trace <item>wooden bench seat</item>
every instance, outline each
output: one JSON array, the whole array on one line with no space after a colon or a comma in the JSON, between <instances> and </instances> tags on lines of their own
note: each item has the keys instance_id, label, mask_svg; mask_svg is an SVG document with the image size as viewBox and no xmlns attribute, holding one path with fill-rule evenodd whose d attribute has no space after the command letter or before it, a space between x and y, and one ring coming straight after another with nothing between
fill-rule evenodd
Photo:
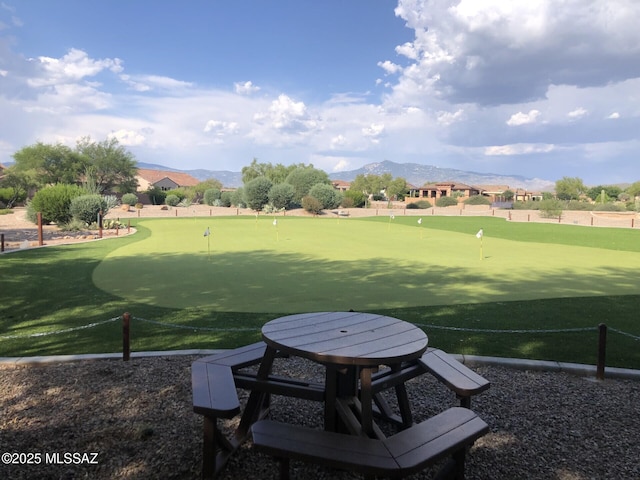
<instances>
[{"instance_id":1,"label":"wooden bench seat","mask_svg":"<svg viewBox=\"0 0 640 480\"><path fill-rule=\"evenodd\" d=\"M256 448L279 459L281 463L280 478L284 480L289 479L289 459L295 459L335 468L356 472L367 476L402 477L418 472L447 456L452 456L454 464L453 473L456 479L464 479L464 463L465 451L475 440L488 432L489 428L487 424L468 408L454 407L393 436L382 440L354 436L314 429L267 420L259 421L252 426L253 441Z\"/></svg>"},{"instance_id":2,"label":"wooden bench seat","mask_svg":"<svg viewBox=\"0 0 640 480\"><path fill-rule=\"evenodd\" d=\"M471 396L478 394L486 390L490 387L490 382L486 379L473 371L442 350L429 347L418 361L424 368L450 389L455 392L460 401L460 405L470 409L471 401Z\"/></svg>"},{"instance_id":3,"label":"wooden bench seat","mask_svg":"<svg viewBox=\"0 0 640 480\"><path fill-rule=\"evenodd\" d=\"M203 415L203 443L202 478L211 478L220 470L230 456L240 443L240 438L227 438L220 430L218 424L218 418L232 418L240 413L240 403L237 393L234 372L242 368L259 363L263 357L266 347L264 341L256 343L202 358L191 364L193 405L194 412Z\"/></svg>"}]
</instances>

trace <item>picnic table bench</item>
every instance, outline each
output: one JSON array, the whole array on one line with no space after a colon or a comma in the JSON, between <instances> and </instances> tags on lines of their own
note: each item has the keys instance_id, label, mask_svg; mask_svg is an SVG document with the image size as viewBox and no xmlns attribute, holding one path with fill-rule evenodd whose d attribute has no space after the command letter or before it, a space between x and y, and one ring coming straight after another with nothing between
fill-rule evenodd
<instances>
[{"instance_id":1,"label":"picnic table bench","mask_svg":"<svg viewBox=\"0 0 640 480\"><path fill-rule=\"evenodd\" d=\"M452 457L445 471L457 480L463 480L466 448L489 431L489 426L471 410L461 407L453 407L441 413L388 438L382 440L343 434L262 419L252 426L253 442L256 448L277 458L280 463L280 480L289 480L289 460L293 459L360 473L368 477L379 476L398 478L418 472L447 456Z\"/></svg>"}]
</instances>

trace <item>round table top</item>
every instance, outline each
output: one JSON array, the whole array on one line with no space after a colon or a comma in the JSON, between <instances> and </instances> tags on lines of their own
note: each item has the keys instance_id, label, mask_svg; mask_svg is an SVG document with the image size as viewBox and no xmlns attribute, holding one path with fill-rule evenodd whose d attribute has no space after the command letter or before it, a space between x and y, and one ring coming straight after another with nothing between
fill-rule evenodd
<instances>
[{"instance_id":1,"label":"round table top","mask_svg":"<svg viewBox=\"0 0 640 480\"><path fill-rule=\"evenodd\" d=\"M428 337L421 329L410 323L391 317L368 313L350 312L316 312L280 317L265 324L262 329L262 337L268 345L281 351L323 363L346 365L373 366L382 364L391 365L418 358L423 354L427 347Z\"/></svg>"}]
</instances>

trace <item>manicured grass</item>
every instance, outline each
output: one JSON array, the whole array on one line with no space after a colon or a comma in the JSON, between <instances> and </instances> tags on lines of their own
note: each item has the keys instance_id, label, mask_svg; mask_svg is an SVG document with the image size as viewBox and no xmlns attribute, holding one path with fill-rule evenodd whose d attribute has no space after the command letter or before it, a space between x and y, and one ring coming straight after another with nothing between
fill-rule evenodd
<instances>
[{"instance_id":1,"label":"manicured grass","mask_svg":"<svg viewBox=\"0 0 640 480\"><path fill-rule=\"evenodd\" d=\"M0 338L62 330L108 320L129 311L134 315L132 349L153 350L193 348L228 348L258 340L260 325L280 314L301 311L350 309L381 312L424 325L432 344L453 352L594 363L597 344L596 325L601 322L638 336L640 332L634 317L640 297L633 277L638 267L639 231L540 224L517 224L491 218L425 217L421 226L414 217L358 219L318 219L278 217L277 229L270 218L229 218L140 220L136 236L94 243L32 250L0 256L0 273L3 285L0 294ZM44 336L0 339L0 355L30 355L119 351L121 344L119 320L83 330ZM610 332L608 365L640 368L639 341ZM589 328L583 333L504 333L440 330L438 325L489 330ZM481 226L485 230L480 257L480 241L474 235ZM202 236L208 226L214 235Z\"/></svg>"}]
</instances>

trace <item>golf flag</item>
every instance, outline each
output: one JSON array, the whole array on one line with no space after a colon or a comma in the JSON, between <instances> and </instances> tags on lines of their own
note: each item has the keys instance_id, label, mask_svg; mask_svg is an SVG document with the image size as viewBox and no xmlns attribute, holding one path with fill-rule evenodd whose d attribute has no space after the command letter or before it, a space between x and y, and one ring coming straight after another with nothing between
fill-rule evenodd
<instances>
[{"instance_id":1,"label":"golf flag","mask_svg":"<svg viewBox=\"0 0 640 480\"><path fill-rule=\"evenodd\" d=\"M422 218L419 218L417 222L417 223L421 225L422 223Z\"/></svg>"},{"instance_id":2,"label":"golf flag","mask_svg":"<svg viewBox=\"0 0 640 480\"><path fill-rule=\"evenodd\" d=\"M477 232L476 236L479 240L480 238L480 259L482 260L484 259L482 242L483 234L483 230L482 228Z\"/></svg>"},{"instance_id":3,"label":"golf flag","mask_svg":"<svg viewBox=\"0 0 640 480\"><path fill-rule=\"evenodd\" d=\"M483 230L482 228L477 232L476 236L479 240L480 239L483 237Z\"/></svg>"},{"instance_id":4,"label":"golf flag","mask_svg":"<svg viewBox=\"0 0 640 480\"><path fill-rule=\"evenodd\" d=\"M204 233L204 237L206 237L210 236L210 229L208 226Z\"/></svg>"},{"instance_id":5,"label":"golf flag","mask_svg":"<svg viewBox=\"0 0 640 480\"><path fill-rule=\"evenodd\" d=\"M277 227L277 219L274 218L273 223L274 226Z\"/></svg>"}]
</instances>

